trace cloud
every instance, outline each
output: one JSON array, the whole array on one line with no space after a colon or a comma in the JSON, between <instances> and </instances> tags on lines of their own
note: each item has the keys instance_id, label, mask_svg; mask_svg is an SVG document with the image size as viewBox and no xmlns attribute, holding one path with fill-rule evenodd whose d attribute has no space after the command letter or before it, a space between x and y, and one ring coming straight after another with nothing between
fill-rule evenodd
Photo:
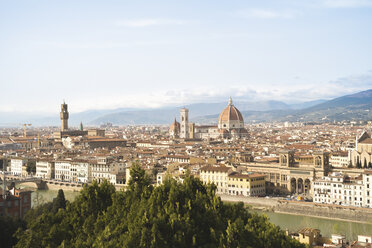
<instances>
[{"instance_id":1,"label":"cloud","mask_svg":"<svg viewBox=\"0 0 372 248\"><path fill-rule=\"evenodd\" d=\"M233 86L219 87L211 87L203 86L192 88L175 88L168 90L159 90L151 92L150 90L144 90L134 93L128 94L118 91L93 95L88 95L83 97L67 99L67 101L71 106L71 113L94 109L138 108L152 108L181 106L196 103L204 103L227 102L229 95L236 101L246 101L250 102L270 100L275 100L290 103L309 101L321 99L329 99L355 93L372 88L372 71L359 75L351 75L326 82L310 83L302 83L296 82L284 84L256 84L253 82L243 82L236 85L232 84L225 84ZM54 113L58 107L58 103L39 106L15 102L11 105L3 103L0 107L0 111L9 112L17 112L20 108L24 112L30 111L49 112Z\"/></svg>"},{"instance_id":2,"label":"cloud","mask_svg":"<svg viewBox=\"0 0 372 248\"><path fill-rule=\"evenodd\" d=\"M57 41L47 42L35 42L34 45L41 47L49 47L67 49L107 49L126 48L138 46L153 46L170 45L175 43L174 41L164 40L148 40L146 41L121 42L101 41L102 42L96 41L80 42Z\"/></svg>"},{"instance_id":3,"label":"cloud","mask_svg":"<svg viewBox=\"0 0 372 248\"><path fill-rule=\"evenodd\" d=\"M116 22L116 26L123 27L137 28L141 28L153 26L175 25L183 25L187 23L189 23L188 22L184 20L170 19L136 19L132 20L124 20L118 21Z\"/></svg>"},{"instance_id":4,"label":"cloud","mask_svg":"<svg viewBox=\"0 0 372 248\"><path fill-rule=\"evenodd\" d=\"M329 83L343 88L349 89L353 91L361 89L368 89L372 88L372 71L370 71L366 73L361 75L351 75L346 77L342 77L338 79L332 81Z\"/></svg>"},{"instance_id":5,"label":"cloud","mask_svg":"<svg viewBox=\"0 0 372 248\"><path fill-rule=\"evenodd\" d=\"M353 8L368 7L372 7L372 0L323 0L323 5L330 8Z\"/></svg>"},{"instance_id":6,"label":"cloud","mask_svg":"<svg viewBox=\"0 0 372 248\"><path fill-rule=\"evenodd\" d=\"M292 19L296 17L299 13L295 11L291 11L287 10L283 11L278 11L263 9L249 9L247 10L240 10L235 13L237 17L248 18L267 19Z\"/></svg>"}]
</instances>

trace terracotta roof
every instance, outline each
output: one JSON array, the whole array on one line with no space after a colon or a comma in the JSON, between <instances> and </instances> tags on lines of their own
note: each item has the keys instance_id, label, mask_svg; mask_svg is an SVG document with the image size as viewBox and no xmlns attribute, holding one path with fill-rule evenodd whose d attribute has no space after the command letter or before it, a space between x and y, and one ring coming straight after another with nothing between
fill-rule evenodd
<instances>
[{"instance_id":1,"label":"terracotta roof","mask_svg":"<svg viewBox=\"0 0 372 248\"><path fill-rule=\"evenodd\" d=\"M237 172L233 172L233 173L229 175L229 177L238 178L252 178L261 177L265 177L265 175L256 173L248 174L242 174Z\"/></svg>"},{"instance_id":2,"label":"terracotta roof","mask_svg":"<svg viewBox=\"0 0 372 248\"><path fill-rule=\"evenodd\" d=\"M236 120L241 121L243 122L243 118L242 115L238 109L232 104L231 100L230 99L229 105L223 110L219 116L219 123L224 122Z\"/></svg>"},{"instance_id":3,"label":"terracotta roof","mask_svg":"<svg viewBox=\"0 0 372 248\"><path fill-rule=\"evenodd\" d=\"M199 170L202 171L210 171L223 172L227 172L231 169L230 168L223 166L215 166L209 165L204 167L203 167Z\"/></svg>"}]
</instances>

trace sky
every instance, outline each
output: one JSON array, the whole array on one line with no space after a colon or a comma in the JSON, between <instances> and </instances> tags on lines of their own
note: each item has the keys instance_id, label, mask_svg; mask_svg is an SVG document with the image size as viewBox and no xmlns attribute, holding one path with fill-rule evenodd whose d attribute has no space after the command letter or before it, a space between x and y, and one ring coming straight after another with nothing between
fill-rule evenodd
<instances>
[{"instance_id":1,"label":"sky","mask_svg":"<svg viewBox=\"0 0 372 248\"><path fill-rule=\"evenodd\" d=\"M238 101L278 100L290 103L320 99L328 99L372 88L372 0L274 0L270 1L230 0L145 1L105 0L98 1L94 0L0 0L0 112L21 112L56 113L64 99L69 105L70 113L92 109L143 108L206 102L226 102L229 96Z\"/></svg>"}]
</instances>

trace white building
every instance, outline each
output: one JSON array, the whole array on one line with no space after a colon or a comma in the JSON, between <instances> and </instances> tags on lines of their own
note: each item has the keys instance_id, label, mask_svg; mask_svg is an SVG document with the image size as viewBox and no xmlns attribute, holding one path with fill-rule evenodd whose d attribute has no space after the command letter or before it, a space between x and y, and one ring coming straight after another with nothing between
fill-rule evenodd
<instances>
[{"instance_id":1,"label":"white building","mask_svg":"<svg viewBox=\"0 0 372 248\"><path fill-rule=\"evenodd\" d=\"M55 175L55 166L53 161L45 160L40 160L36 162L36 177L40 177L44 179L54 179Z\"/></svg>"},{"instance_id":2,"label":"white building","mask_svg":"<svg viewBox=\"0 0 372 248\"><path fill-rule=\"evenodd\" d=\"M366 194L365 188L365 184L363 182L363 178L367 174L364 174L357 178L350 178L340 173L334 173L327 177L322 177L321 179L317 179L313 181L313 201L317 203L335 204L339 205L361 207L367 207L365 194Z\"/></svg>"},{"instance_id":3,"label":"white building","mask_svg":"<svg viewBox=\"0 0 372 248\"><path fill-rule=\"evenodd\" d=\"M350 162L351 162L350 157L348 152L343 152L345 153L340 153L332 154L329 161L331 166L334 167L340 168L341 167L348 167Z\"/></svg>"},{"instance_id":4,"label":"white building","mask_svg":"<svg viewBox=\"0 0 372 248\"><path fill-rule=\"evenodd\" d=\"M81 160L79 161L72 161L70 169L71 181L75 182L86 183L90 183L92 179L92 172L91 167L88 161Z\"/></svg>"},{"instance_id":5,"label":"white building","mask_svg":"<svg viewBox=\"0 0 372 248\"><path fill-rule=\"evenodd\" d=\"M211 165L203 167L200 170L200 179L205 183L213 183L217 186L217 190L216 193L222 194L227 193L228 187L227 188L228 175L231 170L231 168L223 166L216 166Z\"/></svg>"},{"instance_id":6,"label":"white building","mask_svg":"<svg viewBox=\"0 0 372 248\"><path fill-rule=\"evenodd\" d=\"M71 173L71 161L55 161L55 179L63 181L70 181L72 180Z\"/></svg>"},{"instance_id":7,"label":"white building","mask_svg":"<svg viewBox=\"0 0 372 248\"><path fill-rule=\"evenodd\" d=\"M364 203L363 205L367 207L372 208L372 170L366 170L363 174L363 185L365 186L364 189Z\"/></svg>"},{"instance_id":8,"label":"white building","mask_svg":"<svg viewBox=\"0 0 372 248\"><path fill-rule=\"evenodd\" d=\"M27 176L26 168L27 164L27 161L24 159L12 158L10 162L10 171L12 175L19 176Z\"/></svg>"},{"instance_id":9,"label":"white building","mask_svg":"<svg viewBox=\"0 0 372 248\"><path fill-rule=\"evenodd\" d=\"M110 158L106 157L100 157L95 161L91 161L90 163L92 172L92 176L93 180L97 180L99 184L100 183L104 180L111 181L111 174L112 168L111 168L113 165Z\"/></svg>"}]
</instances>

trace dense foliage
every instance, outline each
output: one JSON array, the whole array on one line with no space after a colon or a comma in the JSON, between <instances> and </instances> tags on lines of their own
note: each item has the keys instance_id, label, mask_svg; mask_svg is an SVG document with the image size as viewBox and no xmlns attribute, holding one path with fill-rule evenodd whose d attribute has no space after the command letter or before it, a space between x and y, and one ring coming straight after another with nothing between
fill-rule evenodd
<instances>
[{"instance_id":1,"label":"dense foliage","mask_svg":"<svg viewBox=\"0 0 372 248\"><path fill-rule=\"evenodd\" d=\"M30 211L26 217L27 228L18 230L16 236L19 240L15 247L150 247L274 247L303 247L302 245L286 236L278 227L270 223L266 217L251 213L241 204L224 204L215 193L215 186L211 185L206 186L199 180L187 175L182 185L171 179L166 180L164 184L158 187L151 186L149 178L139 166L135 164L131 171L131 178L128 191L115 191L115 187L106 181L99 185L95 182L90 187L85 187L73 203L64 200L63 192L59 194L53 203L48 203Z\"/></svg>"}]
</instances>

